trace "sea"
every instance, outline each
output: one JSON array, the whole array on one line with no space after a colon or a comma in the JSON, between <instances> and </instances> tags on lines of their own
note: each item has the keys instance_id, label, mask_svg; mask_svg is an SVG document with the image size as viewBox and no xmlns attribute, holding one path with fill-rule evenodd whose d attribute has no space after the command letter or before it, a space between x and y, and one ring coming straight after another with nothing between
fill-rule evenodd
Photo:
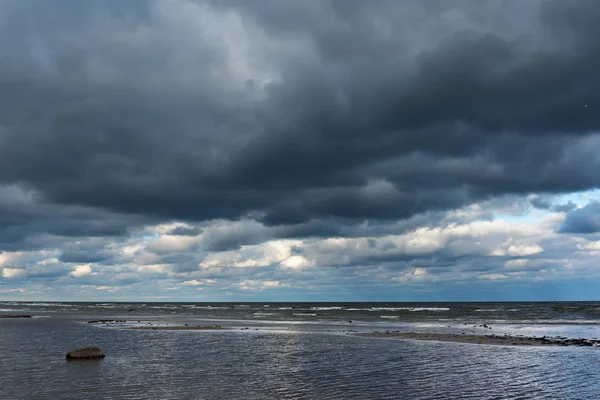
<instances>
[{"instance_id":1,"label":"sea","mask_svg":"<svg viewBox=\"0 0 600 400\"><path fill-rule=\"evenodd\" d=\"M0 318L0 399L307 399L600 399L600 347L508 346L360 337L354 334L389 330L476 334L506 334L532 336L558 336L572 338L600 338L600 302L420 303L136 303L30 302L0 301L0 315L27 314L33 318ZM66 361L65 355L69 350L97 345L107 356L97 361ZM220 325L223 330L134 330L130 327L186 326Z\"/></svg>"}]
</instances>

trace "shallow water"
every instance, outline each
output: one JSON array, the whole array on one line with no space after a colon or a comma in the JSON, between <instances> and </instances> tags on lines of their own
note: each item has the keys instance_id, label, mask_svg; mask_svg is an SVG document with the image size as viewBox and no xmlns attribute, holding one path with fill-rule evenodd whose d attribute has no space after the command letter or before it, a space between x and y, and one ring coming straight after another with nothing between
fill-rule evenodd
<instances>
[{"instance_id":1,"label":"shallow water","mask_svg":"<svg viewBox=\"0 0 600 400\"><path fill-rule=\"evenodd\" d=\"M597 372L600 361L600 348L528 348L362 338L346 335L349 324L265 322L231 321L225 324L235 329L219 331L135 331L87 324L79 314L56 314L48 318L0 320L0 398L5 399L227 399L233 398L256 399L274 398L287 399L363 399L368 398L391 399L594 399L600 397L600 385ZM68 350L92 345L100 347L107 356L103 361L67 362L64 357ZM239 330L246 325L250 330Z\"/></svg>"}]
</instances>

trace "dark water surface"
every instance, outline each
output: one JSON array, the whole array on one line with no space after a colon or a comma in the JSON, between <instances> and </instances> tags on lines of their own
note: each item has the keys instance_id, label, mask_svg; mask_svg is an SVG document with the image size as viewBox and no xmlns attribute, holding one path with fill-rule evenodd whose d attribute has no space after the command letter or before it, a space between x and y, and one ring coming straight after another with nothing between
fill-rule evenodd
<instances>
[{"instance_id":1,"label":"dark water surface","mask_svg":"<svg viewBox=\"0 0 600 400\"><path fill-rule=\"evenodd\" d=\"M46 318L0 320L0 399L238 399L322 399L600 399L600 348L513 347L363 338L347 335L349 327L364 330L379 327L380 321L370 317L350 323L338 317L313 321L287 320L249 317L264 304L254 304L237 320L223 320L222 325L232 329L221 331L141 331L87 324L93 307L95 315L109 315L106 311L98 312L102 306L70 307L61 302L62 312L46 309ZM154 318L160 321L195 321L207 316L148 313L126 305L113 315L134 319ZM92 345L100 347L107 356L103 361L67 362L64 357L68 350ZM447 321L438 321L427 314L440 311L422 311L428 315L416 320L412 315L421 311L407 311L408 321L401 319L403 310L390 311L400 316L397 321L384 320L380 323L417 326L442 326ZM561 329L568 333L581 328L573 323L520 325L511 320L508 326L539 331ZM567 315L559 308L554 311L563 314L557 320L582 320L588 332L598 332L598 327L589 316L594 311L584 311L587 319ZM0 309L30 309L37 306L0 303ZM348 308L384 307L376 303L358 307L355 303ZM290 305L270 304L268 308L282 308ZM327 304L301 307L338 307ZM364 313L391 312L381 309ZM448 328L462 323L458 318ZM474 322L470 313L464 321ZM444 308L440 303L429 308ZM471 304L472 308L489 306ZM221 317L232 317L226 311ZM516 307L513 303L501 307ZM555 304L549 307L569 307ZM581 308L572 312L582 314ZM599 307L594 303L585 307Z\"/></svg>"},{"instance_id":2,"label":"dark water surface","mask_svg":"<svg viewBox=\"0 0 600 400\"><path fill-rule=\"evenodd\" d=\"M600 302L557 302L463 303L188 303L99 303L77 302L22 302L0 301L0 313L18 312L51 315L55 313L85 315L176 315L233 319L262 319L288 321L333 321L350 319L364 321L396 320L401 321L449 321L484 320L493 323L504 323L593 324L600 325Z\"/></svg>"}]
</instances>

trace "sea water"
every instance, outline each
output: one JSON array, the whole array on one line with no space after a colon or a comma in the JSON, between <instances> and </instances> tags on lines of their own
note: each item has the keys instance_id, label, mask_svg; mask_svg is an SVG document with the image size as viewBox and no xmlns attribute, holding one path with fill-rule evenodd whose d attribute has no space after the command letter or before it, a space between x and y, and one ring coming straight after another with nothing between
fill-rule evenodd
<instances>
[{"instance_id":1,"label":"sea water","mask_svg":"<svg viewBox=\"0 0 600 400\"><path fill-rule=\"evenodd\" d=\"M478 334L499 333L600 338L600 303L188 303L90 303L0 302L0 314L31 314L32 319L0 319L0 399L272 399L600 399L600 348L556 347L517 347L367 338L352 336L356 332L390 329ZM156 325L217 324L229 329L218 331L187 331L131 330L125 328L149 323ZM66 351L85 346L99 346L107 357L101 361L66 362ZM91 324L87 321L99 318L110 318L128 321L124 323ZM485 333L480 325L485 323L493 329Z\"/></svg>"}]
</instances>

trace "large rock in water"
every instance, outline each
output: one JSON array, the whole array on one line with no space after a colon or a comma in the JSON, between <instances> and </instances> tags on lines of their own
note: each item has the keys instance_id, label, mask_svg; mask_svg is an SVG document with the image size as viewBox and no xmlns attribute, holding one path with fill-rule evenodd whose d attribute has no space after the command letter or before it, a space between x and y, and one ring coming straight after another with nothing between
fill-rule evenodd
<instances>
[{"instance_id":1,"label":"large rock in water","mask_svg":"<svg viewBox=\"0 0 600 400\"><path fill-rule=\"evenodd\" d=\"M67 353L65 358L68 360L86 360L101 359L105 357L105 356L98 347L89 347L75 350Z\"/></svg>"}]
</instances>

